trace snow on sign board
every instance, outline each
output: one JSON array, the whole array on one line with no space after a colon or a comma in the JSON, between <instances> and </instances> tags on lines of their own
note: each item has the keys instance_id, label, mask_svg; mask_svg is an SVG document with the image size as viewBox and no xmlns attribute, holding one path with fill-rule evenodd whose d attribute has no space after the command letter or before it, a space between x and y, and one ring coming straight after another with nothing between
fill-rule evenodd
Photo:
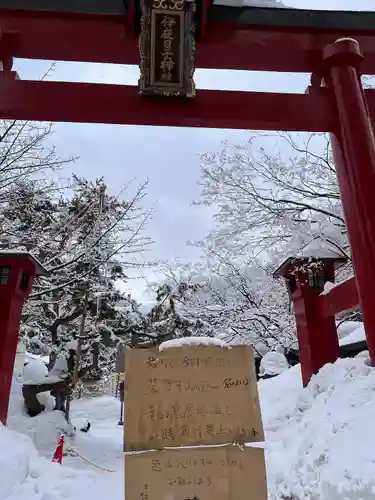
<instances>
[{"instance_id":1,"label":"snow on sign board","mask_svg":"<svg viewBox=\"0 0 375 500\"><path fill-rule=\"evenodd\" d=\"M230 349L210 345L197 347L187 346L160 351L156 349L127 349L126 354L127 378L125 389L124 451L138 451L178 446L215 445L233 442L243 443L264 441L264 436L256 380L253 350L248 346L235 346Z\"/></svg>"},{"instance_id":2,"label":"snow on sign board","mask_svg":"<svg viewBox=\"0 0 375 500\"><path fill-rule=\"evenodd\" d=\"M247 500L251 498L258 500L267 500L267 493L266 474L263 449L254 447L241 449L235 446L208 447L154 451L127 455L125 462L125 471L126 477L131 479L125 482L125 500L149 500L153 498L180 500L229 500L233 498L237 500Z\"/></svg>"}]
</instances>

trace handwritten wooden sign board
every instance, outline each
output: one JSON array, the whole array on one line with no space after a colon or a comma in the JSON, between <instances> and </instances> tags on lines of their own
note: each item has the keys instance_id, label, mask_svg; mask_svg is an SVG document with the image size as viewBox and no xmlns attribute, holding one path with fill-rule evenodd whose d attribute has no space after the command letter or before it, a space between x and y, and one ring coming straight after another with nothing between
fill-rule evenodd
<instances>
[{"instance_id":1,"label":"handwritten wooden sign board","mask_svg":"<svg viewBox=\"0 0 375 500\"><path fill-rule=\"evenodd\" d=\"M267 494L266 473L264 459L264 450L260 448L245 448L241 450L238 446L202 447L182 449L172 449L131 454L126 456L125 467L126 480L125 485L125 500L150 500L154 499L175 500L250 500L267 500Z\"/></svg>"},{"instance_id":2,"label":"handwritten wooden sign board","mask_svg":"<svg viewBox=\"0 0 375 500\"><path fill-rule=\"evenodd\" d=\"M236 346L230 349L213 346L185 347L168 349L160 352L156 349L127 349L126 354L127 377L125 391L124 451L160 449L167 447L223 444L231 442L259 442L264 440L264 436L257 388L253 350L248 346Z\"/></svg>"}]
</instances>

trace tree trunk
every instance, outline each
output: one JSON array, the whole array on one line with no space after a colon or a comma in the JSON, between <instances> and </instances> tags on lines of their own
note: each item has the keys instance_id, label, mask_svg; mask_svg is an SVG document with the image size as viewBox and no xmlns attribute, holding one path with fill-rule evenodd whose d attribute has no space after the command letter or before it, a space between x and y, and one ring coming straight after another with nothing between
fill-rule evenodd
<instances>
[{"instance_id":1,"label":"tree trunk","mask_svg":"<svg viewBox=\"0 0 375 500\"><path fill-rule=\"evenodd\" d=\"M92 367L92 371L95 378L96 373L99 377L99 361L100 349L99 342L94 342L92 345L92 352L93 358Z\"/></svg>"}]
</instances>

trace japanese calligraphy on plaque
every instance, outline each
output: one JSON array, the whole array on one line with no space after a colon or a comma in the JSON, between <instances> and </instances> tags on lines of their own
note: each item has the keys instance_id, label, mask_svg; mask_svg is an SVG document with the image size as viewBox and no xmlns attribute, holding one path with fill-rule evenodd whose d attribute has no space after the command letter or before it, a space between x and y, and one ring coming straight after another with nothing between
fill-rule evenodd
<instances>
[{"instance_id":1,"label":"japanese calligraphy on plaque","mask_svg":"<svg viewBox=\"0 0 375 500\"><path fill-rule=\"evenodd\" d=\"M141 95L161 95L191 97L195 95L195 87L193 78L194 72L195 41L194 34L194 13L195 5L194 1L182 0L141 0L142 15L141 20L141 33L139 39L140 61L140 71L139 90Z\"/></svg>"},{"instance_id":2,"label":"japanese calligraphy on plaque","mask_svg":"<svg viewBox=\"0 0 375 500\"><path fill-rule=\"evenodd\" d=\"M266 468L264 461L264 450L260 448L246 447L242 449L236 446L219 446L191 448L169 449L127 455L125 462L125 472L127 479L125 483L125 500L173 499L178 500L247 500L251 499L260 500L267 500Z\"/></svg>"},{"instance_id":3,"label":"japanese calligraphy on plaque","mask_svg":"<svg viewBox=\"0 0 375 500\"><path fill-rule=\"evenodd\" d=\"M235 346L230 349L213 346L171 348L160 352L156 349L130 349L126 352L127 382L125 393L125 409L124 446L126 451L157 449L176 446L213 445L235 442L241 443L263 441L264 437L258 396L252 347L244 346Z\"/></svg>"}]
</instances>

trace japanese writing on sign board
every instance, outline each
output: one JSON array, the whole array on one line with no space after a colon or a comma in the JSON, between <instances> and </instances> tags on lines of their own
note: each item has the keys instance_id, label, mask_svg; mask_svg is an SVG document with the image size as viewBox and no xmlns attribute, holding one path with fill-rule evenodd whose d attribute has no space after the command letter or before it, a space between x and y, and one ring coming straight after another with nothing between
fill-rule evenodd
<instances>
[{"instance_id":1,"label":"japanese writing on sign board","mask_svg":"<svg viewBox=\"0 0 375 500\"><path fill-rule=\"evenodd\" d=\"M240 346L229 349L213 346L172 348L161 352L155 349L129 349L126 354L127 380L125 395L125 416L124 443L126 451L160 449L165 447L222 444L233 442L244 443L264 440L252 349L247 346Z\"/></svg>"}]
</instances>

